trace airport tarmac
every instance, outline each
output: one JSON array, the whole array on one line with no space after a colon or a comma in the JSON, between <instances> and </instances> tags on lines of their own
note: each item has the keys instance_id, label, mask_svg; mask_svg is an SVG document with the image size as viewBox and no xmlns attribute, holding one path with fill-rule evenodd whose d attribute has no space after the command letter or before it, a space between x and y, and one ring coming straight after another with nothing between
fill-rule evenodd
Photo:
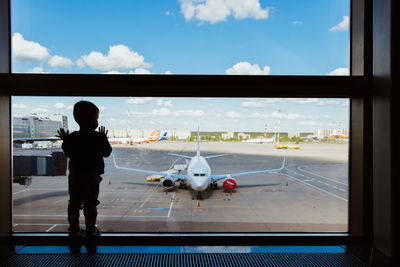
<instances>
[{"instance_id":1,"label":"airport tarmac","mask_svg":"<svg viewBox=\"0 0 400 267\"><path fill-rule=\"evenodd\" d=\"M238 186L231 195L222 188L222 181L217 189L209 189L203 193L203 198L198 204L193 191L179 188L173 191L165 191L158 182L145 182L145 174L115 168L112 157L105 159L106 168L101 185L98 210L98 224L103 232L346 232L348 219L348 144L301 144L300 150L276 150L273 144L257 144L226 142L201 143L201 155L225 153L230 155L207 160L213 174L221 174L280 168L284 157L286 161L285 169L281 172L237 177ZM47 177L35 175L29 188L13 183L13 228L15 232L65 232L68 228L66 216L68 197L66 176ZM114 146L113 151L117 164L121 167L160 171L166 170L175 164L184 164L184 159L168 155L168 152L193 155L198 143L168 142L135 145L131 147Z\"/></svg>"}]
</instances>

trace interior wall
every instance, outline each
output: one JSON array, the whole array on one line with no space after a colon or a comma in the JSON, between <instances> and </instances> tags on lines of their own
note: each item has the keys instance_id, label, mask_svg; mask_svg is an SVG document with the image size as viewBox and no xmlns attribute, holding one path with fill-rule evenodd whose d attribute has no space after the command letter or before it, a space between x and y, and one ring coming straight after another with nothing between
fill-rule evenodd
<instances>
[{"instance_id":1,"label":"interior wall","mask_svg":"<svg viewBox=\"0 0 400 267\"><path fill-rule=\"evenodd\" d=\"M10 169L11 164L10 157L11 150L10 111L10 97L7 92L8 92L7 88L0 88L0 168L0 235L7 235L10 233L11 225L11 178ZM9 0L0 0L0 73L10 73L10 54L9 25Z\"/></svg>"},{"instance_id":2,"label":"interior wall","mask_svg":"<svg viewBox=\"0 0 400 267\"><path fill-rule=\"evenodd\" d=\"M373 196L373 242L374 248L390 258L393 254L392 245L393 241L392 236L393 231L392 218L392 178L393 178L391 157L392 151L392 134L393 126L391 118L393 83L392 85L391 30L391 0L373 0L373 7L373 79L372 85L373 95Z\"/></svg>"}]
</instances>

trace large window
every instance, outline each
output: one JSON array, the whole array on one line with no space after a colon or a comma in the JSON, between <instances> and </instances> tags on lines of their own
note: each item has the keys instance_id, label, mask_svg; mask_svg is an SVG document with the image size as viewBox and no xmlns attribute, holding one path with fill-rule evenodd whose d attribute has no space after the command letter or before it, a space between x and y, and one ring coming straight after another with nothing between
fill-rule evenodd
<instances>
[{"instance_id":1,"label":"large window","mask_svg":"<svg viewBox=\"0 0 400 267\"><path fill-rule=\"evenodd\" d=\"M13 146L13 231L18 232L63 232L67 230L68 179L60 152L61 142L53 139L57 130L62 127L71 131L80 130L73 118L72 107L77 101L84 99L94 102L100 109L99 125L104 125L108 130L108 138L113 147L113 154L105 160L105 170L100 190L98 224L104 232L342 232L348 232L349 194L349 98L200 98L148 97L41 97L15 96L12 100ZM172 174L171 178L158 174L144 173L137 170L153 171ZM199 155L206 160L199 169L196 154L199 145ZM204 188L196 188L196 180L204 184Z\"/></svg>"},{"instance_id":2,"label":"large window","mask_svg":"<svg viewBox=\"0 0 400 267\"><path fill-rule=\"evenodd\" d=\"M100 123L109 128L109 139L113 146L113 155L105 160L106 167L101 190L98 224L105 231L147 232L152 226L152 235L135 235L159 241L167 236L176 241L196 242L196 234L158 235L154 231L165 233L199 231L213 243L224 243L227 236L243 243L264 242L270 232L347 233L351 236L366 235L365 179L368 138L365 134L369 123L368 78L370 48L364 30L366 9L363 0L343 1L241 1L247 4L238 9L234 1L153 1L151 6L145 1L119 1L111 6L109 2L47 1L28 1L12 0L9 14L7 1L2 16L9 19L0 20L2 56L0 67L3 94L0 98L2 136L0 144L1 174L8 179L1 180L1 212L11 218L0 222L0 232L64 232L67 228L65 211L68 195L66 191L67 171L56 173L66 165L51 169L55 177L46 173L54 155L60 155L60 142L34 141L26 143L10 142L32 136L30 121L39 121L47 126L37 134L51 138L60 125L76 130L71 114L71 106L80 99L88 99L97 104L101 111ZM197 196L177 180L175 191L166 191L155 177L126 169L167 170L187 164L185 160L167 153L194 155L199 127L201 156L230 155L207 159L212 175L221 175L274 168L275 172L236 177L237 188L230 193L219 179L217 189L207 190L197 204ZM168 131L166 141L138 144L127 140L147 138L154 130ZM35 174L17 173L25 156L34 156ZM276 143L259 144L245 140L271 139L279 120L279 150ZM206 105L225 101L217 111ZM269 200L279 203L273 210L264 211L264 207L271 207ZM153 103L137 109L134 103L139 101ZM177 138L178 131L191 135L188 139ZM207 222L220 223L219 229L210 229ZM120 108L119 116L108 117L116 107ZM305 116L285 121L291 113ZM178 209L189 211L187 217L179 216ZM114 74L175 74L171 75L118 75ZM203 113L198 113L196 103L202 103ZM214 231L232 234L206 235ZM150 115L159 119L150 125ZM199 178L209 174L197 172ZM333 234L323 235L328 241ZM329 134L321 138L317 132ZM121 212L126 212L126 218L122 220ZM334 77L330 75L345 75L350 77ZM236 204L243 209L235 212ZM153 216L149 220L138 216ZM139 194L122 193L129 190ZM250 224L259 228L249 230ZM176 135L171 137L174 128Z\"/></svg>"},{"instance_id":3,"label":"large window","mask_svg":"<svg viewBox=\"0 0 400 267\"><path fill-rule=\"evenodd\" d=\"M282 75L349 75L350 49L349 44L350 0L331 0L327 1L311 0L300 2L292 0L279 1L267 0L204 0L104 1L84 1L11 0L12 73L44 73L173 74Z\"/></svg>"}]
</instances>

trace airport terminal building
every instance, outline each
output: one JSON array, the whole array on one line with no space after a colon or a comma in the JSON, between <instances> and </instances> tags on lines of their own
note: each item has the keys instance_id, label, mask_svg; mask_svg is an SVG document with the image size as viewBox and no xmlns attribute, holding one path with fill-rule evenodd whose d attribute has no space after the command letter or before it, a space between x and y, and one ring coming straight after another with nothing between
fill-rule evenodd
<instances>
[{"instance_id":1,"label":"airport terminal building","mask_svg":"<svg viewBox=\"0 0 400 267\"><path fill-rule=\"evenodd\" d=\"M67 116L59 114L48 116L38 116L34 115L19 117L13 117L13 137L16 138L46 137L52 137L57 135L57 131L61 128L68 129L68 123Z\"/></svg>"}]
</instances>

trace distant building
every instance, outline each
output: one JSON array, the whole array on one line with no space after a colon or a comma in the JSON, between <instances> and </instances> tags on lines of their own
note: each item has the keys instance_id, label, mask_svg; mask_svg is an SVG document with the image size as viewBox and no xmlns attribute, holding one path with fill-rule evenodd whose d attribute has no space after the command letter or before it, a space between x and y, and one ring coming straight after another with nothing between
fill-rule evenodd
<instances>
[{"instance_id":1,"label":"distant building","mask_svg":"<svg viewBox=\"0 0 400 267\"><path fill-rule=\"evenodd\" d=\"M347 129L337 128L339 129L333 128L329 128L331 129L318 129L315 134L318 138L319 139L348 139L349 134L349 130Z\"/></svg>"},{"instance_id":2,"label":"distant building","mask_svg":"<svg viewBox=\"0 0 400 267\"><path fill-rule=\"evenodd\" d=\"M288 138L299 137L300 137L300 132L288 132Z\"/></svg>"},{"instance_id":3,"label":"distant building","mask_svg":"<svg viewBox=\"0 0 400 267\"><path fill-rule=\"evenodd\" d=\"M248 134L241 132L242 133L238 133L238 139L240 140L243 139L241 140L245 139L249 139L250 138L250 134Z\"/></svg>"},{"instance_id":4,"label":"distant building","mask_svg":"<svg viewBox=\"0 0 400 267\"><path fill-rule=\"evenodd\" d=\"M222 133L221 136L222 139L227 139L234 138L234 132L232 131L230 131L226 133Z\"/></svg>"},{"instance_id":5,"label":"distant building","mask_svg":"<svg viewBox=\"0 0 400 267\"><path fill-rule=\"evenodd\" d=\"M21 117L13 117L13 137L16 138L45 137L53 137L57 135L57 131L61 128L68 130L67 116L57 114L53 116L39 116L33 115Z\"/></svg>"}]
</instances>

